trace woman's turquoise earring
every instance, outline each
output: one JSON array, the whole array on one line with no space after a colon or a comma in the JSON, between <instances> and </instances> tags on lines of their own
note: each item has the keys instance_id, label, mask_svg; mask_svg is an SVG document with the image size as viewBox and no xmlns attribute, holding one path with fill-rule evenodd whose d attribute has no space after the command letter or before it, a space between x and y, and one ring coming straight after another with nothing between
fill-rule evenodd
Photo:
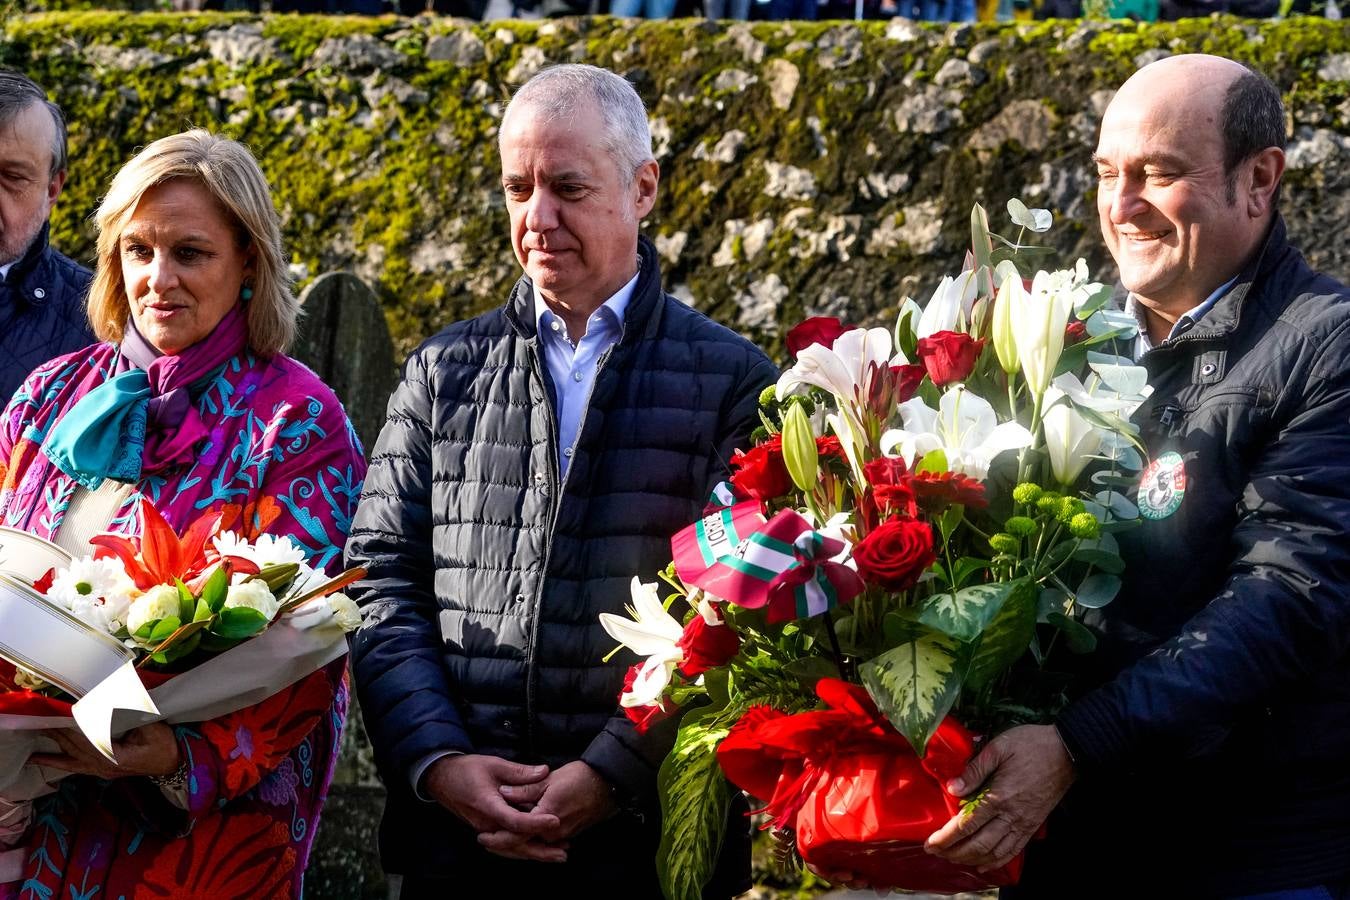
<instances>
[{"instance_id":1,"label":"woman's turquoise earring","mask_svg":"<svg viewBox=\"0 0 1350 900\"><path fill-rule=\"evenodd\" d=\"M251 287L243 286L240 292L240 297L242 301L246 302L252 299L253 295L253 291Z\"/></svg>"}]
</instances>

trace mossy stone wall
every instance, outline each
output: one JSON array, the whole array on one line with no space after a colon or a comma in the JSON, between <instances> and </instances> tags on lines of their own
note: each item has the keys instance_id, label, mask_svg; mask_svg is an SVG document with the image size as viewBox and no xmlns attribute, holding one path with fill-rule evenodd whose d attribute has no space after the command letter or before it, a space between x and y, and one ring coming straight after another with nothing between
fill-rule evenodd
<instances>
[{"instance_id":1,"label":"mossy stone wall","mask_svg":"<svg viewBox=\"0 0 1350 900\"><path fill-rule=\"evenodd\" d=\"M192 124L213 128L247 142L273 183L299 281L336 269L352 270L374 287L384 303L399 356L441 326L494 305L516 276L499 187L495 143L500 104L513 88L546 63L581 60L609 66L631 78L649 105L663 178L659 203L644 228L663 252L667 289L770 346L803 313L824 312L862 320L880 317L905 295L923 296L940 275L960 268L971 202L986 202L996 229L1007 225L1000 206L1011 195L1055 211L1059 247L1110 270L1096 231L1090 153L1099 116L1113 88L1141 63L1170 52L1212 51L1254 62L1287 92L1292 147L1284 204L1293 234L1315 264L1343 277L1350 273L1350 248L1339 237L1345 217L1350 125L1350 23L1298 17L1287 21L1199 20L1157 26L1083 21L937 28L903 21L790 23L640 22L607 18L477 24L447 19L145 14L78 12L15 17L0 27L0 63L25 70L51 90L71 119L73 168L55 216L54 242L86 261L92 254L91 213L114 172L141 145Z\"/></svg>"}]
</instances>

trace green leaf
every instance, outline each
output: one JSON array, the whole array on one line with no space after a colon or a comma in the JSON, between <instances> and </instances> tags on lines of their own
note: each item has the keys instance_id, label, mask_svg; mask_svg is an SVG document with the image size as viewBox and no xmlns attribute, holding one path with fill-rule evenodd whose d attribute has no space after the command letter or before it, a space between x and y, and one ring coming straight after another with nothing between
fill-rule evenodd
<instances>
[{"instance_id":1,"label":"green leaf","mask_svg":"<svg viewBox=\"0 0 1350 900\"><path fill-rule=\"evenodd\" d=\"M1109 575L1120 575L1124 570L1125 566L1123 561L1118 554L1102 549L1090 547L1081 547L1072 554L1074 559L1088 564Z\"/></svg>"},{"instance_id":2,"label":"green leaf","mask_svg":"<svg viewBox=\"0 0 1350 900\"><path fill-rule=\"evenodd\" d=\"M946 544L956 529L965 518L965 509L963 505L955 504L944 510L938 521L939 529L944 544Z\"/></svg>"},{"instance_id":3,"label":"green leaf","mask_svg":"<svg viewBox=\"0 0 1350 900\"><path fill-rule=\"evenodd\" d=\"M915 468L915 473L939 473L948 471L947 457L942 449L935 449L924 455Z\"/></svg>"},{"instance_id":4,"label":"green leaf","mask_svg":"<svg viewBox=\"0 0 1350 900\"><path fill-rule=\"evenodd\" d=\"M221 637L238 641L252 636L265 629L269 621L263 614L256 610L244 607L231 607L221 611L211 632Z\"/></svg>"},{"instance_id":5,"label":"green leaf","mask_svg":"<svg viewBox=\"0 0 1350 900\"><path fill-rule=\"evenodd\" d=\"M161 643L170 637L182 624L180 619L175 616L169 616L158 621L149 632L147 643L153 646Z\"/></svg>"},{"instance_id":6,"label":"green leaf","mask_svg":"<svg viewBox=\"0 0 1350 900\"><path fill-rule=\"evenodd\" d=\"M813 692L818 681L824 678L839 678L839 672L835 663L823 657L815 656L807 656L794 659L783 666L783 671L788 675L798 680L803 688Z\"/></svg>"},{"instance_id":7,"label":"green leaf","mask_svg":"<svg viewBox=\"0 0 1350 900\"><path fill-rule=\"evenodd\" d=\"M1020 199L1012 198L1007 201L1007 211L1013 223L1035 233L1040 233L1050 229L1053 220L1052 215L1048 209L1028 209Z\"/></svg>"},{"instance_id":8,"label":"green leaf","mask_svg":"<svg viewBox=\"0 0 1350 900\"><path fill-rule=\"evenodd\" d=\"M954 593L946 592L935 594L924 601L920 608L919 621L960 641L968 643L978 638L984 629L997 615L1004 604L1021 582L973 584Z\"/></svg>"},{"instance_id":9,"label":"green leaf","mask_svg":"<svg viewBox=\"0 0 1350 900\"><path fill-rule=\"evenodd\" d=\"M1115 575L1098 573L1090 575L1079 585L1074 597L1076 603L1082 607L1094 609L1103 607L1110 603L1117 595L1121 587L1121 579Z\"/></svg>"},{"instance_id":10,"label":"green leaf","mask_svg":"<svg viewBox=\"0 0 1350 900\"><path fill-rule=\"evenodd\" d=\"M270 591L276 596L280 597L295 579L299 571L299 566L295 563L287 563L266 566L258 573L249 577L246 581L260 580L267 584Z\"/></svg>"},{"instance_id":11,"label":"green leaf","mask_svg":"<svg viewBox=\"0 0 1350 900\"><path fill-rule=\"evenodd\" d=\"M892 649L863 664L859 670L861 680L879 709L921 756L937 727L956 701L961 689L960 647L957 641L940 632L931 632L913 641Z\"/></svg>"},{"instance_id":12,"label":"green leaf","mask_svg":"<svg viewBox=\"0 0 1350 900\"><path fill-rule=\"evenodd\" d=\"M662 836L656 858L658 877L667 900L701 900L703 887L711 878L721 847L732 791L717 762L716 749L740 714L740 709L706 707L686 713L674 746L661 765L658 776L662 815Z\"/></svg>"},{"instance_id":13,"label":"green leaf","mask_svg":"<svg viewBox=\"0 0 1350 900\"><path fill-rule=\"evenodd\" d=\"M1040 590L1037 603L1037 622L1048 623L1050 614L1057 613L1063 615L1068 607L1069 597L1067 592L1058 588L1050 587L1045 587Z\"/></svg>"},{"instance_id":14,"label":"green leaf","mask_svg":"<svg viewBox=\"0 0 1350 900\"><path fill-rule=\"evenodd\" d=\"M958 588L962 588L969 579L988 570L992 564L991 560L975 557L960 557L953 566L952 577L954 585Z\"/></svg>"},{"instance_id":15,"label":"green leaf","mask_svg":"<svg viewBox=\"0 0 1350 900\"><path fill-rule=\"evenodd\" d=\"M991 258L992 244L987 214L983 206L977 203L973 206L971 214L971 245L976 267L992 269L994 264Z\"/></svg>"},{"instance_id":16,"label":"green leaf","mask_svg":"<svg viewBox=\"0 0 1350 900\"><path fill-rule=\"evenodd\" d=\"M209 622L214 619L215 614L208 603L204 599L197 603L196 609L192 621L195 622Z\"/></svg>"},{"instance_id":17,"label":"green leaf","mask_svg":"<svg viewBox=\"0 0 1350 900\"><path fill-rule=\"evenodd\" d=\"M1034 637L1038 608L1038 593L1033 583L1026 578L1013 582L1014 590L1000 608L998 613L984 629L971 657L965 683L971 690L979 691L999 676L1028 650Z\"/></svg>"},{"instance_id":18,"label":"green leaf","mask_svg":"<svg viewBox=\"0 0 1350 900\"><path fill-rule=\"evenodd\" d=\"M1091 653L1095 648L1097 641L1094 633L1079 621L1061 613L1052 613L1047 617L1048 623L1062 631L1066 637L1070 650L1079 654Z\"/></svg>"},{"instance_id":19,"label":"green leaf","mask_svg":"<svg viewBox=\"0 0 1350 900\"><path fill-rule=\"evenodd\" d=\"M792 404L784 417L782 435L782 446L785 466L797 488L808 494L814 490L819 477L819 464L817 444L807 415L799 404Z\"/></svg>"},{"instance_id":20,"label":"green leaf","mask_svg":"<svg viewBox=\"0 0 1350 900\"><path fill-rule=\"evenodd\" d=\"M191 621L195 616L196 600L192 593L180 579L175 578L174 582L178 592L179 602L179 622Z\"/></svg>"},{"instance_id":21,"label":"green leaf","mask_svg":"<svg viewBox=\"0 0 1350 900\"><path fill-rule=\"evenodd\" d=\"M218 566L203 586L200 599L201 605L206 605L211 613L218 613L221 609L226 598L229 582L229 576L223 566Z\"/></svg>"},{"instance_id":22,"label":"green leaf","mask_svg":"<svg viewBox=\"0 0 1350 900\"><path fill-rule=\"evenodd\" d=\"M1113 286L1109 284L1101 284L1096 291L1091 294L1077 310L1077 315L1080 320L1085 320L1091 317L1093 313L1104 308L1111 300L1114 290Z\"/></svg>"},{"instance_id":23,"label":"green leaf","mask_svg":"<svg viewBox=\"0 0 1350 900\"><path fill-rule=\"evenodd\" d=\"M916 611L911 608L900 610L893 610L885 614L882 619L882 634L885 646L896 646L913 640L922 634L924 629L919 624L917 620Z\"/></svg>"}]
</instances>

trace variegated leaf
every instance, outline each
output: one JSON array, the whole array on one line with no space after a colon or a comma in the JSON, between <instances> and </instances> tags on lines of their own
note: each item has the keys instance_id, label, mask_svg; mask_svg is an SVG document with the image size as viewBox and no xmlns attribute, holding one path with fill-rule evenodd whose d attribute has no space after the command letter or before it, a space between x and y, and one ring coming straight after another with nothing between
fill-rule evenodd
<instances>
[{"instance_id":1,"label":"variegated leaf","mask_svg":"<svg viewBox=\"0 0 1350 900\"><path fill-rule=\"evenodd\" d=\"M985 627L972 655L965 681L970 690L978 691L1004 671L1027 651L1034 634L1038 608L1038 591L1032 583L1025 578L1011 583L1014 589L992 621Z\"/></svg>"},{"instance_id":2,"label":"variegated leaf","mask_svg":"<svg viewBox=\"0 0 1350 900\"><path fill-rule=\"evenodd\" d=\"M978 638L986 626L993 620L1016 587L1017 582L975 584L955 592L944 592L933 595L924 602L920 611L919 621L963 642L970 642Z\"/></svg>"},{"instance_id":3,"label":"variegated leaf","mask_svg":"<svg viewBox=\"0 0 1350 900\"><path fill-rule=\"evenodd\" d=\"M743 710L705 708L689 712L681 724L675 745L662 763L658 776L662 813L662 839L657 855L658 878L667 900L701 900L704 885L711 878L720 849L732 791L716 759L716 748Z\"/></svg>"},{"instance_id":4,"label":"variegated leaf","mask_svg":"<svg viewBox=\"0 0 1350 900\"><path fill-rule=\"evenodd\" d=\"M940 631L932 631L912 641L894 648L863 664L859 671L863 683L879 709L922 757L929 740L959 695L962 681L960 643Z\"/></svg>"}]
</instances>

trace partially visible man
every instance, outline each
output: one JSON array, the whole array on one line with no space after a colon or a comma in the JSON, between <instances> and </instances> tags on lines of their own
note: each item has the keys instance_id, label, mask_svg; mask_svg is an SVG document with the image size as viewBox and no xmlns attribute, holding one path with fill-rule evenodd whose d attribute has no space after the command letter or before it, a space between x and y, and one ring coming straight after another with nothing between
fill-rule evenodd
<instances>
[{"instance_id":1,"label":"partially visible man","mask_svg":"<svg viewBox=\"0 0 1350 900\"><path fill-rule=\"evenodd\" d=\"M1228 59L1189 54L1152 63L1127 80L1106 110L1096 153L1101 228L1142 331L1137 350L1154 392L1135 417L1152 461L1140 482L1141 526L1118 536L1127 565L1122 593L1091 622L1101 633L1086 690L1052 726L1017 727L992 741L954 785L958 792L989 791L971 816L958 817L930 838L929 852L974 865L999 865L1021 849L1051 811L1045 841L1031 841L1023 883L1009 897L1350 897L1350 457L1350 290L1310 268L1289 241L1276 206L1284 167L1285 119L1279 92L1266 78Z\"/></svg>"},{"instance_id":2,"label":"partially visible man","mask_svg":"<svg viewBox=\"0 0 1350 900\"><path fill-rule=\"evenodd\" d=\"M638 228L655 203L659 178L643 103L627 81L601 68L571 64L545 70L520 89L505 111L499 136L503 187L516 259L524 272L504 306L440 332L414 353L390 405L348 547L348 561L370 571L357 596L365 618L351 645L359 699L389 796L380 836L385 868L404 875L402 897L655 897L659 816L656 770L674 736L669 726L639 733L616 706L631 656L602 661L613 646L597 619L630 603L630 579L652 580L670 559L669 536L698 517L735 448L748 446L760 392L778 373L755 346L663 292L657 253ZM742 806L729 821L722 859L706 897L729 897L749 887L747 819Z\"/></svg>"},{"instance_id":3,"label":"partially visible man","mask_svg":"<svg viewBox=\"0 0 1350 900\"><path fill-rule=\"evenodd\" d=\"M84 300L93 274L53 249L48 242L48 218L66 180L67 158L66 125L61 111L32 80L17 72L0 69L0 403L6 403L25 377L40 363L96 342L85 317Z\"/></svg>"}]
</instances>

